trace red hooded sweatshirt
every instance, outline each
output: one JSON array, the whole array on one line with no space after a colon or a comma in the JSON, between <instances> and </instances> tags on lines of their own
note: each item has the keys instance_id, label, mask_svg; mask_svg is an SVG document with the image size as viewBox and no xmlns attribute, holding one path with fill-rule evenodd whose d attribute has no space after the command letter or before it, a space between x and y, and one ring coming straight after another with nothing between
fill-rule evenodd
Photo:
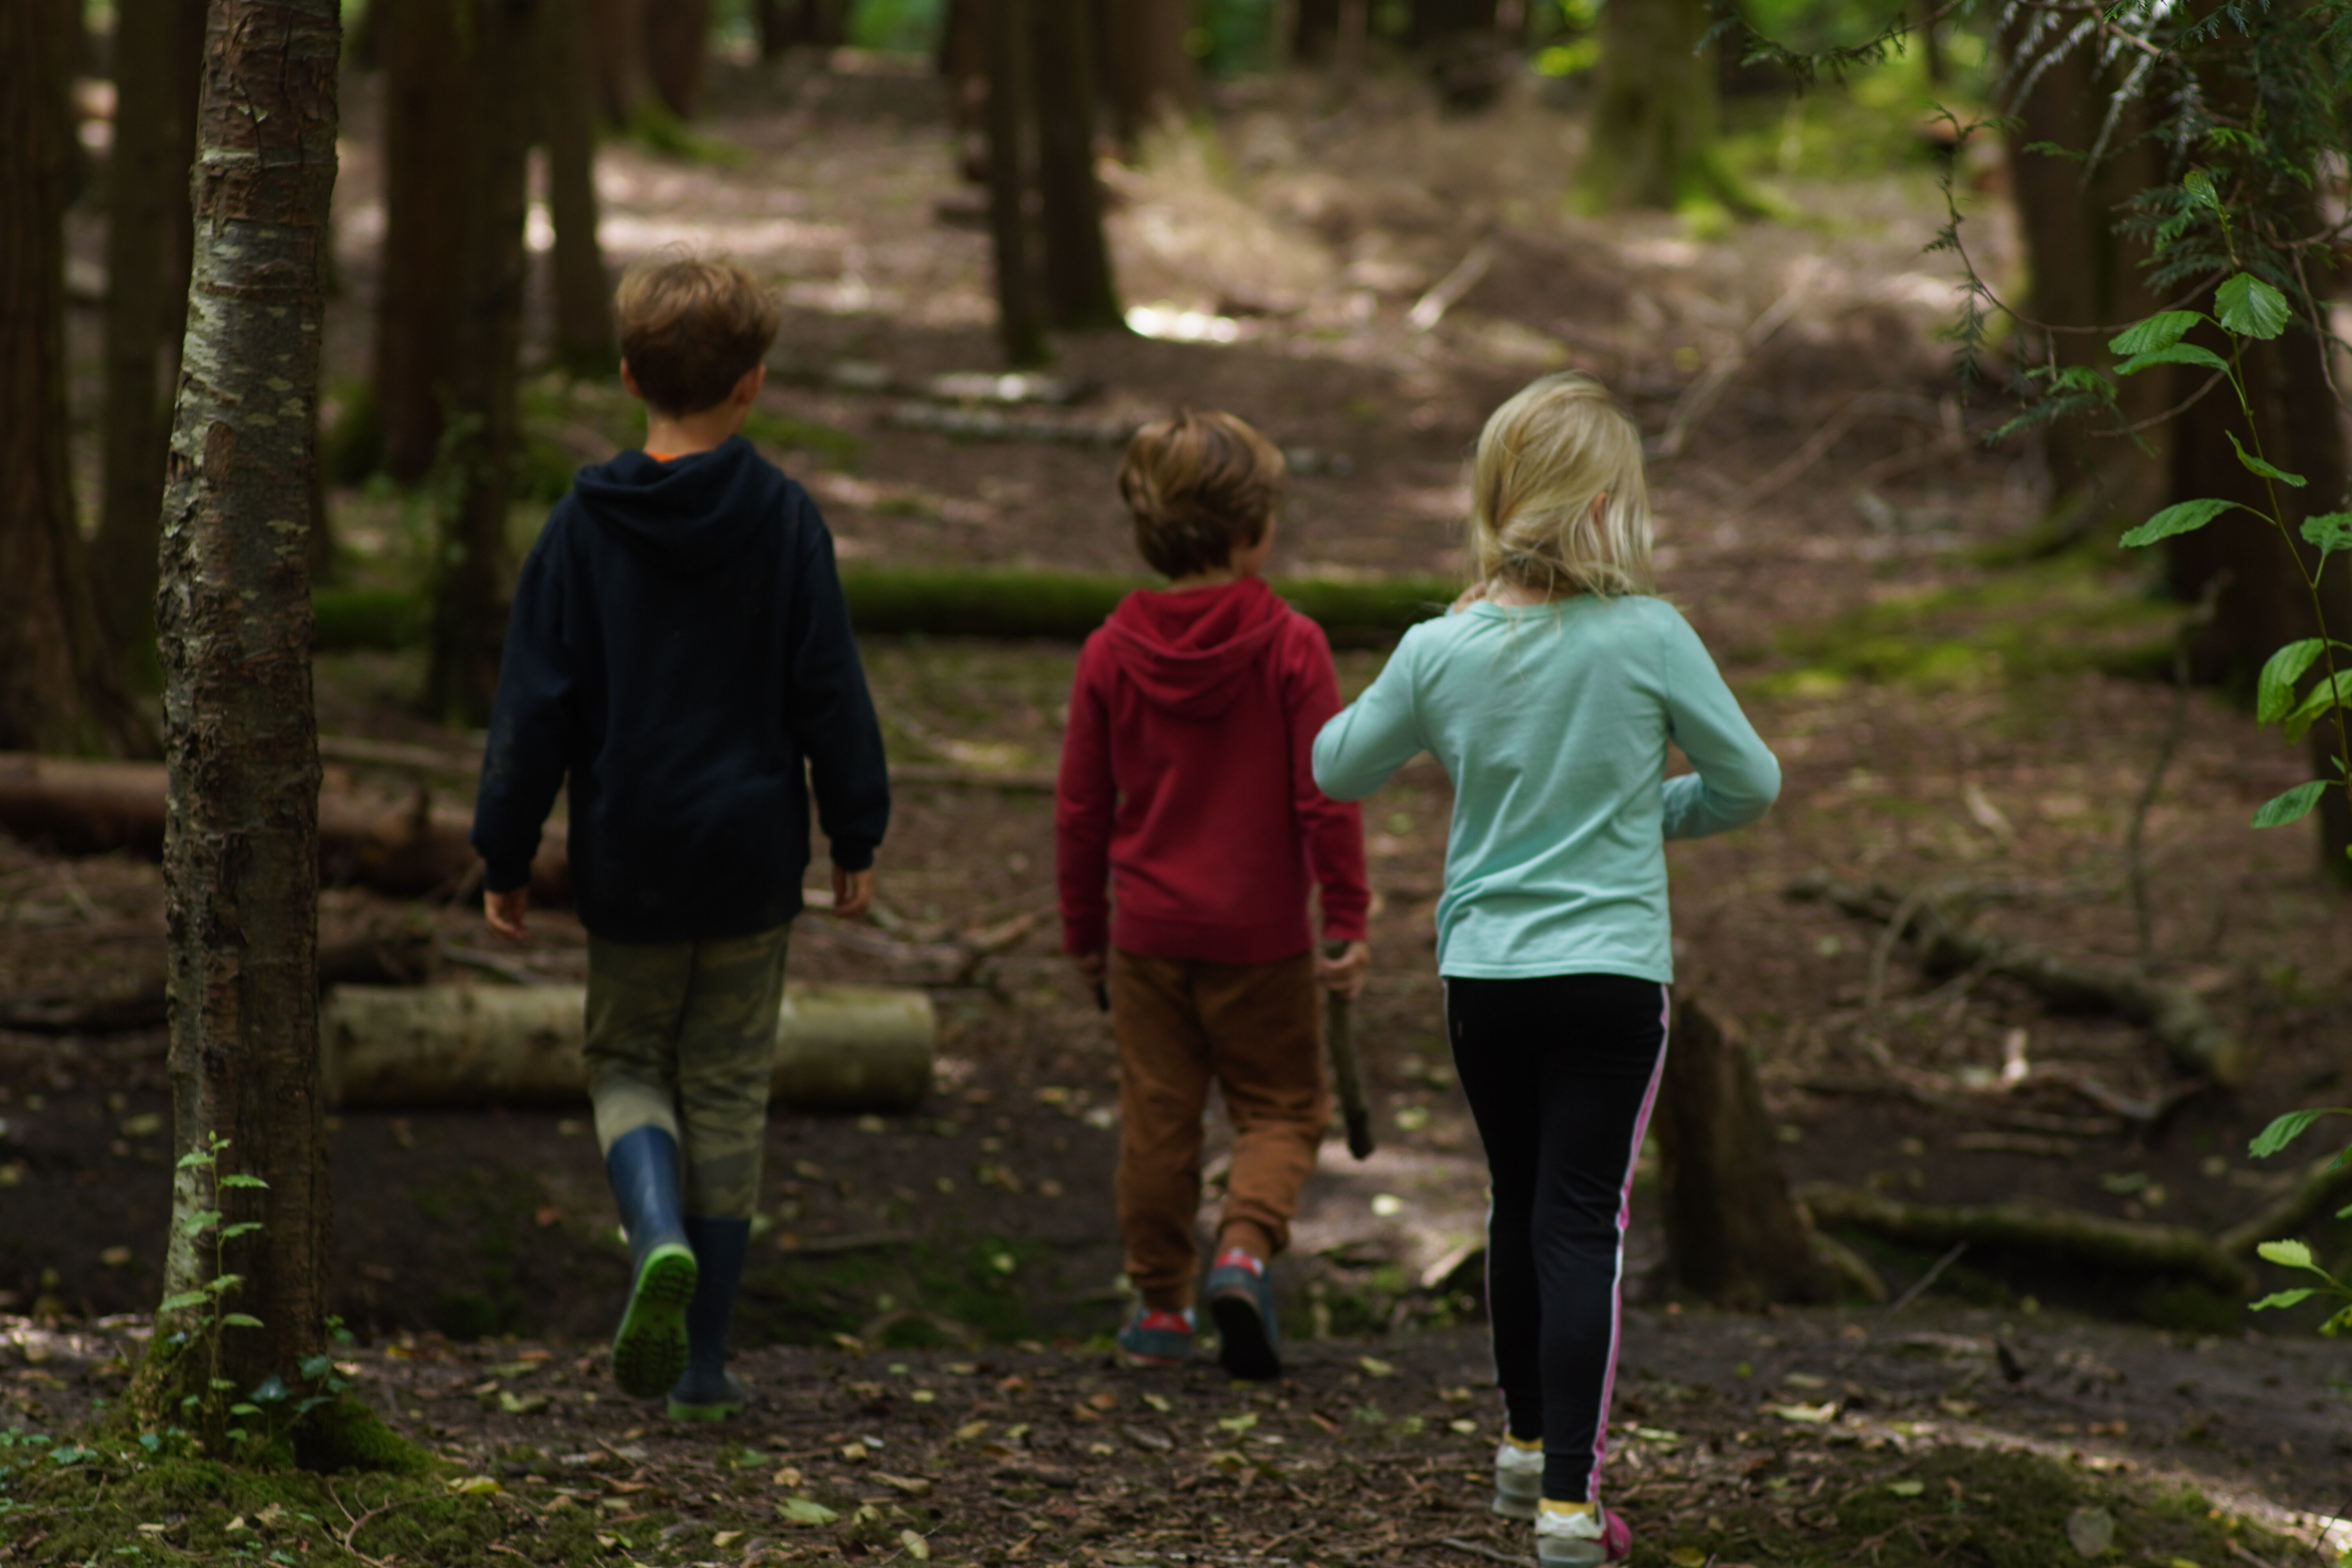
<instances>
[{"instance_id":1,"label":"red hooded sweatshirt","mask_svg":"<svg viewBox=\"0 0 2352 1568\"><path fill-rule=\"evenodd\" d=\"M1140 955L1255 964L1290 958L1312 948L1307 903L1311 878L1320 885L1326 939L1362 940L1369 903L1360 808L1324 797L1311 778L1313 739L1340 707L1333 662L1322 630L1253 576L1217 588L1130 594L1084 647L1077 668L1056 788L1057 868L1065 950L1076 954L1117 947Z\"/></svg>"}]
</instances>

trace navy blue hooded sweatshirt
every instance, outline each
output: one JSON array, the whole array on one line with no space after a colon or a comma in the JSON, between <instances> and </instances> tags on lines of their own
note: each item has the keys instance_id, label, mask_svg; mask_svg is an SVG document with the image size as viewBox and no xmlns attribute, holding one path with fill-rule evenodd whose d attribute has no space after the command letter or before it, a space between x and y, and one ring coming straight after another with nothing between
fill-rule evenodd
<instances>
[{"instance_id":1,"label":"navy blue hooded sweatshirt","mask_svg":"<svg viewBox=\"0 0 2352 1568\"><path fill-rule=\"evenodd\" d=\"M569 775L569 862L581 920L596 936L636 943L749 935L786 922L802 910L801 879L809 860L809 785L836 867L866 869L887 826L889 797L883 742L851 631L828 531L809 495L738 437L709 451L661 462L635 450L580 472L530 553L517 584L471 836L493 892L526 886L546 813Z\"/></svg>"}]
</instances>

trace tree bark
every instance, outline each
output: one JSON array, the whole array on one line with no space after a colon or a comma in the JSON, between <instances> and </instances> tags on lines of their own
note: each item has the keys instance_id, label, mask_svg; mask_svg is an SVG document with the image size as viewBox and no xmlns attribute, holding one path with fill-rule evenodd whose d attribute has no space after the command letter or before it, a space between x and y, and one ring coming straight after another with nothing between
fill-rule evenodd
<instances>
[{"instance_id":1,"label":"tree bark","mask_svg":"<svg viewBox=\"0 0 2352 1568\"><path fill-rule=\"evenodd\" d=\"M469 153L465 164L457 359L451 371L448 405L454 425L443 447L450 477L441 509L426 691L427 712L443 721L476 728L487 722L495 691L509 582L507 516L519 424L519 364L527 265L525 240L528 151L532 129L530 97L512 87L530 79L537 53L539 0L475 0L471 5Z\"/></svg>"},{"instance_id":2,"label":"tree bark","mask_svg":"<svg viewBox=\"0 0 2352 1568\"><path fill-rule=\"evenodd\" d=\"M1679 1005L1653 1125L1659 1145L1666 1238L1666 1272L1675 1283L1712 1303L1751 1310L1772 1302L1812 1302L1835 1299L1839 1276L1816 1252L1811 1226L1791 1199L1753 1065L1735 1023L1695 999Z\"/></svg>"},{"instance_id":3,"label":"tree bark","mask_svg":"<svg viewBox=\"0 0 2352 1568\"><path fill-rule=\"evenodd\" d=\"M1187 0L1110 0L1102 12L1108 92L1120 141L1131 148L1146 134L1190 114L1200 103L1200 80L1196 63L1185 47L1192 15Z\"/></svg>"},{"instance_id":4,"label":"tree bark","mask_svg":"<svg viewBox=\"0 0 2352 1568\"><path fill-rule=\"evenodd\" d=\"M1596 209L1674 209L1693 199L1712 198L1738 209L1747 205L1717 162L1715 147L1717 114L1714 50L1697 47L1710 22L1704 0L1622 0L1604 8L1599 87L1587 148L1575 182L1580 201Z\"/></svg>"},{"instance_id":5,"label":"tree bark","mask_svg":"<svg viewBox=\"0 0 2352 1568\"><path fill-rule=\"evenodd\" d=\"M1088 0L1034 0L1034 68L1032 79L1037 126L1045 314L1053 327L1076 331L1117 331L1124 326L1103 229L1103 198L1093 159L1097 93Z\"/></svg>"},{"instance_id":6,"label":"tree bark","mask_svg":"<svg viewBox=\"0 0 2352 1568\"><path fill-rule=\"evenodd\" d=\"M1469 34L1494 36L1497 30L1497 0L1412 0L1406 40L1411 47L1421 47Z\"/></svg>"},{"instance_id":7,"label":"tree bark","mask_svg":"<svg viewBox=\"0 0 2352 1568\"><path fill-rule=\"evenodd\" d=\"M633 121L646 87L644 51L646 0L582 0L595 103L601 119L608 125L626 128Z\"/></svg>"},{"instance_id":8,"label":"tree bark","mask_svg":"<svg viewBox=\"0 0 2352 1568\"><path fill-rule=\"evenodd\" d=\"M109 644L73 503L68 447L63 221L76 150L68 90L79 37L79 7L68 0L15 0L0 7L0 748L131 752L152 749L123 692L116 650Z\"/></svg>"},{"instance_id":9,"label":"tree bark","mask_svg":"<svg viewBox=\"0 0 2352 1568\"><path fill-rule=\"evenodd\" d=\"M477 151L470 123L475 41L459 31L458 0L396 0L382 25L384 57L384 234L375 327L373 397L383 434L385 471L404 484L419 480L432 469L438 454L446 398L461 344L464 215L467 172Z\"/></svg>"},{"instance_id":10,"label":"tree bark","mask_svg":"<svg viewBox=\"0 0 2352 1568\"><path fill-rule=\"evenodd\" d=\"M984 184L987 180L986 122L988 0L950 0L940 41L940 69L949 84L951 125L956 145L959 173L967 183Z\"/></svg>"},{"instance_id":11,"label":"tree bark","mask_svg":"<svg viewBox=\"0 0 2352 1568\"><path fill-rule=\"evenodd\" d=\"M656 0L644 10L644 48L648 74L655 90L666 107L681 121L693 120L698 115L707 58L709 26L709 0Z\"/></svg>"},{"instance_id":12,"label":"tree bark","mask_svg":"<svg viewBox=\"0 0 2352 1568\"><path fill-rule=\"evenodd\" d=\"M2036 365L2110 367L2106 342L2121 326L2144 318L2160 304L2145 282L2147 247L2118 230L2123 203L2163 178L2159 150L2140 138L2144 113L2131 110L2111 153L2099 163L2028 150L2042 143L2085 155L2095 145L2122 70L2102 68L2089 48L2079 48L2047 66L2022 97L2005 106L2020 122L2011 137L2010 178L2028 267L2027 314L2055 331L2021 324L2021 355ZM2042 522L2053 545L2094 533L2114 537L2164 504L2171 426L2159 424L2139 433L2156 455L2082 418L2048 426L2042 442L2053 501ZM2120 382L2118 409L2127 423L2147 421L2177 400L2181 391L2166 374L2147 374ZM2013 29L2003 49L2014 61L2025 49Z\"/></svg>"},{"instance_id":13,"label":"tree bark","mask_svg":"<svg viewBox=\"0 0 2352 1568\"><path fill-rule=\"evenodd\" d=\"M578 8L560 1L543 5L543 121L547 155L550 215L554 237L549 262L553 322L553 355L558 364L574 375L588 380L611 376L619 363L611 292L598 237L599 205L594 182L595 133L593 96Z\"/></svg>"},{"instance_id":14,"label":"tree bark","mask_svg":"<svg viewBox=\"0 0 2352 1568\"><path fill-rule=\"evenodd\" d=\"M1008 363L1016 366L1043 364L1048 357L1031 265L1027 205L1030 133L1030 0L987 0L988 83L986 118L989 137L990 223L1001 339Z\"/></svg>"},{"instance_id":15,"label":"tree bark","mask_svg":"<svg viewBox=\"0 0 2352 1568\"><path fill-rule=\"evenodd\" d=\"M312 705L307 524L312 451L306 405L315 399L336 146L340 25L335 0L213 0L205 45L195 179L195 236L188 329L163 513L160 624L169 781L165 856L171 1078L177 1152L219 1159L176 1169L164 1289L167 1304L233 1273L243 1279L219 1303L259 1323L193 1333L184 1354L172 1349L170 1329L198 1326L186 1310L161 1310L152 1375L163 1388L201 1397L210 1436L229 1423L212 1377L239 1399L274 1374L292 1388L322 1346L327 1196L317 1036L316 811L320 776ZM258 1227L226 1240L205 1220ZM240 1188L224 1179L233 1174L268 1184Z\"/></svg>"},{"instance_id":16,"label":"tree bark","mask_svg":"<svg viewBox=\"0 0 2352 1568\"><path fill-rule=\"evenodd\" d=\"M181 340L184 330L192 230L189 181L205 20L204 0L120 0L113 44L117 109L107 182L107 278L102 510L90 558L108 628L134 668L152 662L160 509Z\"/></svg>"}]
</instances>

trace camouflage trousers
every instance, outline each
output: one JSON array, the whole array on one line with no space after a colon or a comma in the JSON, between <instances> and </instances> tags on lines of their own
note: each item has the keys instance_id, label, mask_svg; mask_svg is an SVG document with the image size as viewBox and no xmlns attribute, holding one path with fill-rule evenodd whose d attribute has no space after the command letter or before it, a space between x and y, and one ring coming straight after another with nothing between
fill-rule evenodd
<instances>
[{"instance_id":1,"label":"camouflage trousers","mask_svg":"<svg viewBox=\"0 0 2352 1568\"><path fill-rule=\"evenodd\" d=\"M748 1218L757 1208L769 1089L773 1070L789 927L781 926L751 936L703 942L624 943L590 937L584 1051L600 1150L639 1127L655 1124L671 1133L683 1152L686 1213L709 1218Z\"/></svg>"}]
</instances>

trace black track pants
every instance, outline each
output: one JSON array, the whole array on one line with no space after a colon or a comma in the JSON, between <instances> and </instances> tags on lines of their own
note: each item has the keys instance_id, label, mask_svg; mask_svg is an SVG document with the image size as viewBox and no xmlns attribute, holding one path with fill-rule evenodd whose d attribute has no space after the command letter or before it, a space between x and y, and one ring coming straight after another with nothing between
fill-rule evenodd
<instances>
[{"instance_id":1,"label":"black track pants","mask_svg":"<svg viewBox=\"0 0 2352 1568\"><path fill-rule=\"evenodd\" d=\"M1492 1180L1486 1282L1496 1373L1513 1436L1545 1439L1545 1498L1580 1502L1592 1498L1605 1450L1606 1418L1620 1339L1623 1241L1634 1163L1655 1096L1665 1040L1665 988L1653 982L1610 974L1570 974L1524 980L1446 979L1446 1022L1457 1071L1486 1152Z\"/></svg>"}]
</instances>

